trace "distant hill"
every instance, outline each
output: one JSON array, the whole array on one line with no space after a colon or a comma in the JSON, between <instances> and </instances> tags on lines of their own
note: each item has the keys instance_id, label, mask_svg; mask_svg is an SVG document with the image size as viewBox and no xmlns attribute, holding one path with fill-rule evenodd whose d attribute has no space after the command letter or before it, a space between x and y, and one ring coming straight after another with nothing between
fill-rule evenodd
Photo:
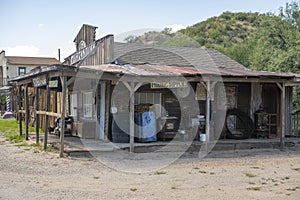
<instances>
[{"instance_id":1,"label":"distant hill","mask_svg":"<svg viewBox=\"0 0 300 200\"><path fill-rule=\"evenodd\" d=\"M247 38L256 31L258 27L260 27L263 21L267 20L273 17L264 14L254 13L243 13L241 12L237 13L225 12L217 17L213 17L186 28L174 33L169 29L167 28L160 32L153 31L145 33L144 35L136 37L137 36L129 36L126 42L150 45L184 46L188 46L197 47L203 46L213 48L222 48L231 46L235 44L243 42Z\"/></svg>"},{"instance_id":2,"label":"distant hill","mask_svg":"<svg viewBox=\"0 0 300 200\"><path fill-rule=\"evenodd\" d=\"M272 17L264 14L254 13L247 13L239 12L237 13L225 12L217 17L213 17L182 30L180 32L192 38L198 42L200 46L211 47L228 47L238 43L242 42L257 30L265 20L267 20Z\"/></svg>"},{"instance_id":3,"label":"distant hill","mask_svg":"<svg viewBox=\"0 0 300 200\"><path fill-rule=\"evenodd\" d=\"M276 15L271 13L264 14L256 13L245 13L241 12L235 13L229 12L225 12L218 16L210 18L174 33L170 30L166 29L161 32L149 32L142 36L136 37L132 36L128 38L130 42L154 45L183 46L192 47L201 47L214 48L228 56L234 60L251 69L282 72L289 72L300 73L300 0L296 0L286 4L282 7L278 8L279 14ZM294 109L300 109L300 87L296 87L294 91ZM153 39L151 42L149 39Z\"/></svg>"}]
</instances>

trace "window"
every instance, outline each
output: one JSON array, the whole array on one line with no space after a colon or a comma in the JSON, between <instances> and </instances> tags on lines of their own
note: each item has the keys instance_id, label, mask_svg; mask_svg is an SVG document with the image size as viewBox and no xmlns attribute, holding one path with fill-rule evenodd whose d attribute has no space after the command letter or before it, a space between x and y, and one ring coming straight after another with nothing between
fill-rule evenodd
<instances>
[{"instance_id":1,"label":"window","mask_svg":"<svg viewBox=\"0 0 300 200\"><path fill-rule=\"evenodd\" d=\"M161 93L135 93L135 105L142 104L150 103L155 105L155 109L156 117L162 116L161 115Z\"/></svg>"},{"instance_id":2,"label":"window","mask_svg":"<svg viewBox=\"0 0 300 200\"><path fill-rule=\"evenodd\" d=\"M92 118L93 108L93 92L83 92L83 117L88 118Z\"/></svg>"},{"instance_id":3,"label":"window","mask_svg":"<svg viewBox=\"0 0 300 200\"><path fill-rule=\"evenodd\" d=\"M19 67L19 71L18 74L21 75L26 74L26 67Z\"/></svg>"}]
</instances>

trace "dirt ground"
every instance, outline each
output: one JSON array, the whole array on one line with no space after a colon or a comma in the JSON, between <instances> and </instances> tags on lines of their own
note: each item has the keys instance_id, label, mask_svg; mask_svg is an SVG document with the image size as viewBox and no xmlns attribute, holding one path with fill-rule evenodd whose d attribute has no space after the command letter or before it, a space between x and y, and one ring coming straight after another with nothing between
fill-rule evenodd
<instances>
[{"instance_id":1,"label":"dirt ground","mask_svg":"<svg viewBox=\"0 0 300 200\"><path fill-rule=\"evenodd\" d=\"M94 199L274 199L300 199L300 148L280 150L274 149L233 152L229 151L210 154L206 159L200 159L195 156L186 156L176 161L170 165L158 171L141 173L127 173L109 168L94 158L59 158L58 154L42 152L32 147L18 147L5 141L0 137L0 199Z\"/></svg>"}]
</instances>

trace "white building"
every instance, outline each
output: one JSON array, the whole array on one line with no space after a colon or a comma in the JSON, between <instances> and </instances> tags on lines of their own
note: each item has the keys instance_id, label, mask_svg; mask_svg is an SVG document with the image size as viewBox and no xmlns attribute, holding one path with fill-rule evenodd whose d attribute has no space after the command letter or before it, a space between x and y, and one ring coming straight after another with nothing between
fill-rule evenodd
<instances>
[{"instance_id":1,"label":"white building","mask_svg":"<svg viewBox=\"0 0 300 200\"><path fill-rule=\"evenodd\" d=\"M40 66L47 66L53 64L60 64L60 63L56 58L48 57L33 57L11 56L6 56L4 51L3 49L0 53L0 96L1 100L0 105L0 111L4 113L4 110L11 110L11 106L10 103L12 98L9 91L8 82L10 79L27 73L34 68ZM5 95L6 102L7 103L3 104L3 99Z\"/></svg>"},{"instance_id":2,"label":"white building","mask_svg":"<svg viewBox=\"0 0 300 200\"><path fill-rule=\"evenodd\" d=\"M38 66L45 66L53 64L60 64L60 63L56 58L48 57L31 57L11 56L7 56L5 55L5 51L1 51L0 54L0 85L1 87L7 85L9 79L13 78L20 75L27 73L32 69Z\"/></svg>"}]
</instances>

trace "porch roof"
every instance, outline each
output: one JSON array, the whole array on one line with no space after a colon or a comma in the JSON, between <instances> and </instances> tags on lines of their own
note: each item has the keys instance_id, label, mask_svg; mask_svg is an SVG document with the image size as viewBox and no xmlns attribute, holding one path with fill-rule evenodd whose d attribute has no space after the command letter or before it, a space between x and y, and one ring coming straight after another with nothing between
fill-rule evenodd
<instances>
[{"instance_id":1,"label":"porch roof","mask_svg":"<svg viewBox=\"0 0 300 200\"><path fill-rule=\"evenodd\" d=\"M232 79L232 81L235 81L235 78L242 78L246 80L250 78L258 78L262 80L265 79L271 79L275 81L280 79L286 80L295 83L300 83L300 74L290 73L271 72L263 71L255 71L245 68L212 67L211 68L203 67L178 66L162 65L140 64L126 64L122 65L112 64L105 64L103 65L87 66L83 66L77 67L66 65L52 65L45 67L39 67L24 75L19 76L14 78L9 81L12 82L16 82L32 78L40 75L54 73L64 74L66 76L76 76L78 72L83 72L89 74L91 74L91 78L96 76L100 77L102 73L103 74L110 74L119 76L138 77L142 78L146 77L156 78L171 77L169 78L182 76L187 77L219 77Z\"/></svg>"}]
</instances>

